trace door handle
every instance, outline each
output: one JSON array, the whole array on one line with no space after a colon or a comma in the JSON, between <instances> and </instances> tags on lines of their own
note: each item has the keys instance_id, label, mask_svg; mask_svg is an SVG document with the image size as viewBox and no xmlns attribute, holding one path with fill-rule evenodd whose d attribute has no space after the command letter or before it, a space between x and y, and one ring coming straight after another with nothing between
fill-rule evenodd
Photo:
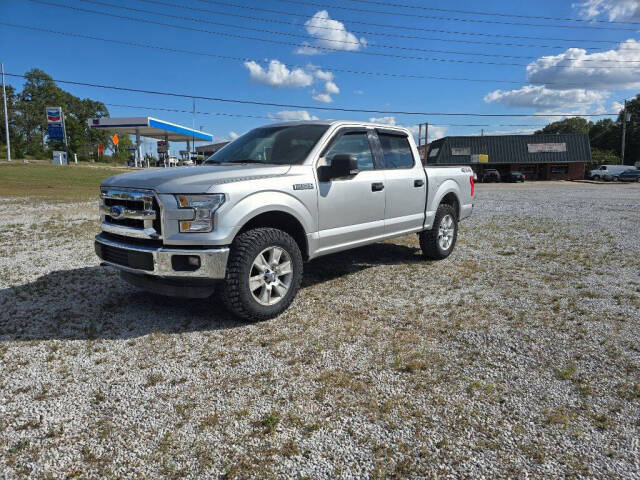
<instances>
[{"instance_id":1,"label":"door handle","mask_svg":"<svg viewBox=\"0 0 640 480\"><path fill-rule=\"evenodd\" d=\"M384 184L381 182L375 182L371 184L371 190L374 192L378 191L382 191L384 188Z\"/></svg>"},{"instance_id":2,"label":"door handle","mask_svg":"<svg viewBox=\"0 0 640 480\"><path fill-rule=\"evenodd\" d=\"M420 179L416 179L418 180L414 180L414 187L418 188L423 186L424 184L424 180Z\"/></svg>"}]
</instances>

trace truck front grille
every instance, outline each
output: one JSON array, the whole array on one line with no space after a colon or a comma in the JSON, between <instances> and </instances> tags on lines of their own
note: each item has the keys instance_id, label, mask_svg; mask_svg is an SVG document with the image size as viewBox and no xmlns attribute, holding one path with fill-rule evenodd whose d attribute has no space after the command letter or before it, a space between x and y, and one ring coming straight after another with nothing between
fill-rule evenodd
<instances>
[{"instance_id":1,"label":"truck front grille","mask_svg":"<svg viewBox=\"0 0 640 480\"><path fill-rule=\"evenodd\" d=\"M137 238L144 238L153 240L160 239L162 234L160 210L159 204L154 192L146 190L135 190L115 188L102 188L100 210L104 231L115 234Z\"/></svg>"}]
</instances>

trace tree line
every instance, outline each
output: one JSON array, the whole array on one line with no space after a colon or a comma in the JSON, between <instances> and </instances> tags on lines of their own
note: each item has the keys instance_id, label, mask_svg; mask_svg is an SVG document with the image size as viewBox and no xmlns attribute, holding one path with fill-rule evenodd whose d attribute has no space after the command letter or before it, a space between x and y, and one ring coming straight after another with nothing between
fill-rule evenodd
<instances>
[{"instance_id":1,"label":"tree line","mask_svg":"<svg viewBox=\"0 0 640 480\"><path fill-rule=\"evenodd\" d=\"M57 86L51 76L39 69L34 68L25 74L25 82L22 90L18 91L10 85L6 85L7 103L9 121L10 141L13 158L51 159L53 150L65 150L62 140L49 140L47 134L46 107L61 106L64 116L70 159L76 153L79 160L97 160L97 148L99 144L112 151L112 155L106 155L103 160L125 161L128 155L125 147L133 142L125 134L121 140L118 152L114 152L109 132L89 128L87 120L91 118L109 116L109 112L104 103L87 98L79 98ZM0 107L0 142L3 146L1 154L6 158L6 136L4 126L4 110Z\"/></svg>"},{"instance_id":2,"label":"tree line","mask_svg":"<svg viewBox=\"0 0 640 480\"><path fill-rule=\"evenodd\" d=\"M615 121L611 119L602 119L594 123L581 117L573 117L554 122L535 132L537 134L560 134L569 133L589 135L593 164L617 164L621 163L623 113L622 110ZM631 114L631 120L627 122L625 156L625 164L632 165L640 160L640 93L635 98L627 102L627 112Z\"/></svg>"}]
</instances>

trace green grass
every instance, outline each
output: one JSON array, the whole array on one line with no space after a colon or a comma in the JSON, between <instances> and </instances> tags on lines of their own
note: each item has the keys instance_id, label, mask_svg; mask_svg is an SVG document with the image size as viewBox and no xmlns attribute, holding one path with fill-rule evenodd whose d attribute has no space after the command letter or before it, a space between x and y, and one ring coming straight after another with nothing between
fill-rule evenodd
<instances>
[{"instance_id":1,"label":"green grass","mask_svg":"<svg viewBox=\"0 0 640 480\"><path fill-rule=\"evenodd\" d=\"M112 167L88 165L78 165L60 166L38 163L14 163L0 162L0 197L38 197L61 201L83 201L97 198L99 185L105 179L117 173L125 173L127 169L117 169Z\"/></svg>"}]
</instances>

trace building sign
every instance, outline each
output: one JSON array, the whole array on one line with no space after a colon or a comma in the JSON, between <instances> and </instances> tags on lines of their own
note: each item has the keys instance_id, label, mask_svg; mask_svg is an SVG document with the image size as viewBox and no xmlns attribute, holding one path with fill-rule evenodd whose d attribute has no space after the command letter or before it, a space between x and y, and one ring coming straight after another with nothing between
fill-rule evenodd
<instances>
[{"instance_id":1,"label":"building sign","mask_svg":"<svg viewBox=\"0 0 640 480\"><path fill-rule=\"evenodd\" d=\"M454 156L467 156L471 155L471 148L469 147L452 147L451 150L451 155Z\"/></svg>"},{"instance_id":2,"label":"building sign","mask_svg":"<svg viewBox=\"0 0 640 480\"><path fill-rule=\"evenodd\" d=\"M63 140L65 135L64 134L64 127L61 107L46 107L47 126L49 139Z\"/></svg>"},{"instance_id":3,"label":"building sign","mask_svg":"<svg viewBox=\"0 0 640 480\"><path fill-rule=\"evenodd\" d=\"M488 163L490 157L486 154L475 154L471 156L471 163Z\"/></svg>"},{"instance_id":4,"label":"building sign","mask_svg":"<svg viewBox=\"0 0 640 480\"><path fill-rule=\"evenodd\" d=\"M528 144L528 153L550 153L548 152L556 153L567 152L566 143L543 143L541 144Z\"/></svg>"}]
</instances>

